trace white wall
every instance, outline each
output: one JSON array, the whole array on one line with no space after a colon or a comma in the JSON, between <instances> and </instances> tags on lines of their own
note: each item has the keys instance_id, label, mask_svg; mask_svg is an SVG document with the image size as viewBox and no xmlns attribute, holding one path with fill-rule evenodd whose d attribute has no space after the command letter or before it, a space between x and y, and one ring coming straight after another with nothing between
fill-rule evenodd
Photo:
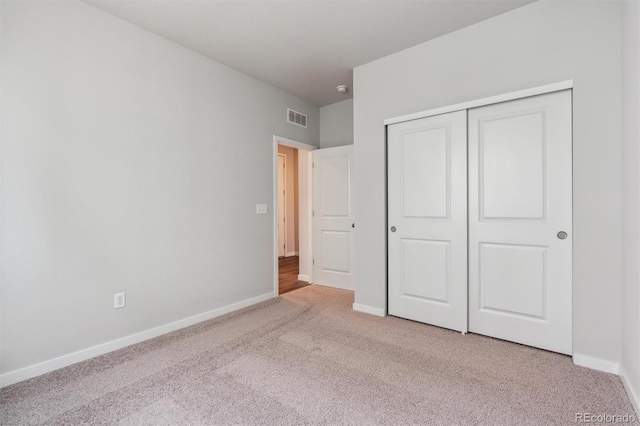
<instances>
[{"instance_id":1,"label":"white wall","mask_svg":"<svg viewBox=\"0 0 640 426\"><path fill-rule=\"evenodd\" d=\"M298 160L299 216L299 224L298 228L299 232L299 279L309 283L312 271L311 240L311 233L312 233L310 220L311 214L312 189L311 180L311 168L312 156L311 151L301 150L298 150Z\"/></svg>"},{"instance_id":2,"label":"white wall","mask_svg":"<svg viewBox=\"0 0 640 426\"><path fill-rule=\"evenodd\" d=\"M298 233L298 161L297 149L279 144L278 149L279 154L285 155L285 173L286 177L285 188L285 211L286 243L285 256L294 256L299 251L298 242L299 238Z\"/></svg>"},{"instance_id":3,"label":"white wall","mask_svg":"<svg viewBox=\"0 0 640 426\"><path fill-rule=\"evenodd\" d=\"M353 98L326 106L320 108L320 148L326 148L353 144Z\"/></svg>"},{"instance_id":4,"label":"white wall","mask_svg":"<svg viewBox=\"0 0 640 426\"><path fill-rule=\"evenodd\" d=\"M615 369L620 359L621 236L620 19L620 7L618 2L568 1L540 1L354 69L354 104L356 221L359 225L356 242L355 302L377 309L386 309L385 182L385 131L382 120L392 117L570 79L574 79L574 309L574 353L594 358L607 368Z\"/></svg>"},{"instance_id":5,"label":"white wall","mask_svg":"<svg viewBox=\"0 0 640 426\"><path fill-rule=\"evenodd\" d=\"M2 160L3 156L2 149L3 144L2 129L3 116L2 111L3 98L4 94L3 89L3 62L4 62L2 50L4 34L3 15L3 8L1 0L0 2L0 346L2 346L3 338L3 306L2 301L4 297L3 295L2 262L3 255L2 238L2 220L3 211L2 207L3 193ZM2 352L0 348L0 372L3 364Z\"/></svg>"},{"instance_id":6,"label":"white wall","mask_svg":"<svg viewBox=\"0 0 640 426\"><path fill-rule=\"evenodd\" d=\"M256 297L273 295L273 217L255 215L255 203L272 203L272 154L274 133L316 146L318 138L318 108L312 105L78 1L2 2L2 180L2 332L0 373L6 373L197 314ZM287 106L309 115L309 130L285 123ZM113 293L127 292L127 308L113 310Z\"/></svg>"},{"instance_id":7,"label":"white wall","mask_svg":"<svg viewBox=\"0 0 640 426\"><path fill-rule=\"evenodd\" d=\"M626 0L622 6L622 137L622 312L621 364L620 373L636 403L636 410L640 405L640 171L640 3L636 0Z\"/></svg>"}]
</instances>

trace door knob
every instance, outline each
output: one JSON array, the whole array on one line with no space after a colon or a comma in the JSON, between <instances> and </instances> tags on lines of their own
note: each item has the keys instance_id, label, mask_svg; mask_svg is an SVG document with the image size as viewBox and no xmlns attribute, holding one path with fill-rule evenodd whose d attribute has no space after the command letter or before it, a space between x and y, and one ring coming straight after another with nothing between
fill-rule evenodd
<instances>
[{"instance_id":1,"label":"door knob","mask_svg":"<svg viewBox=\"0 0 640 426\"><path fill-rule=\"evenodd\" d=\"M396 228L395 226L391 226L390 230L392 231L390 232L396 232Z\"/></svg>"},{"instance_id":2,"label":"door knob","mask_svg":"<svg viewBox=\"0 0 640 426\"><path fill-rule=\"evenodd\" d=\"M352 223L351 227L352 225L352 228L355 228L355 223Z\"/></svg>"},{"instance_id":3,"label":"door knob","mask_svg":"<svg viewBox=\"0 0 640 426\"><path fill-rule=\"evenodd\" d=\"M557 237L562 240L567 238L568 236L568 235L565 231L561 231L557 233Z\"/></svg>"}]
</instances>

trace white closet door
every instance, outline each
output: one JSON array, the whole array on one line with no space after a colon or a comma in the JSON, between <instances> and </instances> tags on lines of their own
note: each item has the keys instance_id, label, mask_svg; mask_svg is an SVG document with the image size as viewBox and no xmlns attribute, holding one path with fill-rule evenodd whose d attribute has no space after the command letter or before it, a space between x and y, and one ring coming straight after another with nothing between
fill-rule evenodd
<instances>
[{"instance_id":1,"label":"white closet door","mask_svg":"<svg viewBox=\"0 0 640 426\"><path fill-rule=\"evenodd\" d=\"M466 110L392 125L388 127L388 241L389 283L388 292L389 314L464 332L467 332L467 201Z\"/></svg>"},{"instance_id":2,"label":"white closet door","mask_svg":"<svg viewBox=\"0 0 640 426\"><path fill-rule=\"evenodd\" d=\"M353 275L354 253L352 220L353 204L352 190L353 174L353 145L313 150L313 245L314 283L344 289L353 290Z\"/></svg>"},{"instance_id":3,"label":"white closet door","mask_svg":"<svg viewBox=\"0 0 640 426\"><path fill-rule=\"evenodd\" d=\"M572 353L572 146L571 91L564 91L469 110L469 331L567 354Z\"/></svg>"}]
</instances>

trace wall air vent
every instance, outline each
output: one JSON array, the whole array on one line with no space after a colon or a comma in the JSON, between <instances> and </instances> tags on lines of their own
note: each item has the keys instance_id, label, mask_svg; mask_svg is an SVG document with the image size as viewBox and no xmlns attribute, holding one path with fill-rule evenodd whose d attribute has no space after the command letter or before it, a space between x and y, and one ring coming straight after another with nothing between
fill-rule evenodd
<instances>
[{"instance_id":1,"label":"wall air vent","mask_svg":"<svg viewBox=\"0 0 640 426\"><path fill-rule=\"evenodd\" d=\"M301 113L291 109L287 109L287 120L289 123L297 125L302 127L307 128L307 115Z\"/></svg>"}]
</instances>

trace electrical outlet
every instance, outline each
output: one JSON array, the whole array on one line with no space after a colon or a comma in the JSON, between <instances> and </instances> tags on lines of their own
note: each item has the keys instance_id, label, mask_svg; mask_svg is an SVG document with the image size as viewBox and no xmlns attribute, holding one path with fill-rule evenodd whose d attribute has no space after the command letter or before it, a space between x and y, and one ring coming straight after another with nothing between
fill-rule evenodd
<instances>
[{"instance_id":1,"label":"electrical outlet","mask_svg":"<svg viewBox=\"0 0 640 426\"><path fill-rule=\"evenodd\" d=\"M256 204L256 214L260 215L264 215L268 214L268 205L266 204Z\"/></svg>"},{"instance_id":2,"label":"electrical outlet","mask_svg":"<svg viewBox=\"0 0 640 426\"><path fill-rule=\"evenodd\" d=\"M124 308L126 305L126 296L124 292L122 293L118 293L114 295L114 309Z\"/></svg>"}]
</instances>

